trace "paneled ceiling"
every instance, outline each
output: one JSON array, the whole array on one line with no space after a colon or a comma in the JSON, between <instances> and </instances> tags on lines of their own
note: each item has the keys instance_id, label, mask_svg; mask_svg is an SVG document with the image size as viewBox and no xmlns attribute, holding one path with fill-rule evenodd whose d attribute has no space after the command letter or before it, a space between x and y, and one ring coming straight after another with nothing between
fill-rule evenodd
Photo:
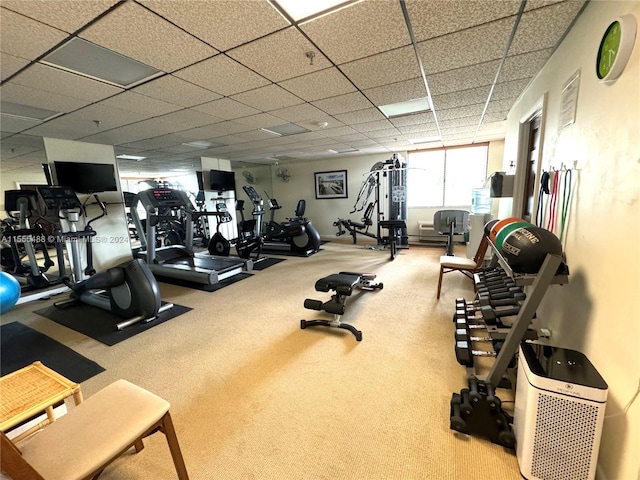
<instances>
[{"instance_id":1,"label":"paneled ceiling","mask_svg":"<svg viewBox=\"0 0 640 480\"><path fill-rule=\"evenodd\" d=\"M192 171L201 156L230 159L234 165L285 163L404 151L435 146L465 144L504 137L506 116L513 103L545 63L586 4L586 0L362 0L308 21L294 22L274 0L0 0L2 133L1 156L3 171L36 166L46 161L41 136L113 145L117 153L147 157L142 161L119 160L120 173ZM159 70L156 77L128 87L108 83L49 65L44 58L76 36ZM389 118L377 107L423 97L429 98L432 111ZM305 129L303 133L275 136L263 130L291 123ZM17 105L51 111L44 121L16 111ZM433 138L440 139L426 144L410 140ZM204 147L190 142L207 142Z\"/></svg>"}]
</instances>

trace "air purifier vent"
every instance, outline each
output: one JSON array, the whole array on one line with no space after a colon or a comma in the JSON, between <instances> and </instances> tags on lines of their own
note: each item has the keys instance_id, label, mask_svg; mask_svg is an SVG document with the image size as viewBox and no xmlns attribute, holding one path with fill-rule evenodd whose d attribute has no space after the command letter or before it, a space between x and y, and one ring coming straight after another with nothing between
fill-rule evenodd
<instances>
[{"instance_id":1,"label":"air purifier vent","mask_svg":"<svg viewBox=\"0 0 640 480\"><path fill-rule=\"evenodd\" d=\"M597 405L580 403L572 399L566 399L539 393L536 417L536 426L531 468L531 472L535 477L550 480L564 480L569 478L577 480L588 479L595 438L597 430L599 409Z\"/></svg>"}]
</instances>

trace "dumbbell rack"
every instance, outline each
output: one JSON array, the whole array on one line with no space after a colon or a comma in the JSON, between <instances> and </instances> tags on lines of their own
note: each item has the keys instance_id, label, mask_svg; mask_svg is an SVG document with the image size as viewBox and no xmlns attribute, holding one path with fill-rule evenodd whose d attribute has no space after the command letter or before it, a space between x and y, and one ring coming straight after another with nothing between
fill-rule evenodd
<instances>
[{"instance_id":1,"label":"dumbbell rack","mask_svg":"<svg viewBox=\"0 0 640 480\"><path fill-rule=\"evenodd\" d=\"M494 443L510 448L514 448L515 438L511 429L512 417L502 409L500 400L495 394L495 390L501 382L526 333L539 305L551 284L564 284L568 282L568 270L562 260L562 256L548 254L537 274L522 274L514 272L493 243L489 241L493 254L489 267L495 267L499 264L508 276L513 279L517 286L532 286L524 300L489 373L484 379L477 378L474 373L468 376L468 388L464 388L458 393L453 393L450 405L450 428L459 432L471 435L475 434L489 438ZM480 278L474 273L474 282L478 283Z\"/></svg>"},{"instance_id":2,"label":"dumbbell rack","mask_svg":"<svg viewBox=\"0 0 640 480\"><path fill-rule=\"evenodd\" d=\"M531 290L524 301L508 333L492 367L484 381L497 388L507 369L509 364L517 352L520 344L540 304L550 285L555 284L566 284L568 280L568 269L564 265L561 255L548 254L545 259L537 274L522 274L514 272L493 243L488 241L493 253L490 266L500 265L505 272L513 279L517 286L532 286ZM564 266L559 272L560 265Z\"/></svg>"}]
</instances>

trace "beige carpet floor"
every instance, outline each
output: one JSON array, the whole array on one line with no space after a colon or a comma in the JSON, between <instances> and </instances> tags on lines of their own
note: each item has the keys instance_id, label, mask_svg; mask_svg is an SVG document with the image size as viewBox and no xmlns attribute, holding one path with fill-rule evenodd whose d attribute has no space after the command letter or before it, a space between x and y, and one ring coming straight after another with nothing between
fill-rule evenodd
<instances>
[{"instance_id":1,"label":"beige carpet floor","mask_svg":"<svg viewBox=\"0 0 640 480\"><path fill-rule=\"evenodd\" d=\"M318 253L308 258L293 257L213 294L161 283L162 299L194 308L189 312L110 348L31 312L54 300L21 305L2 317L2 323L17 320L56 339L103 366L106 371L81 384L85 398L118 378L125 378L168 399L190 479L334 479L357 480L400 479L520 479L515 453L486 440L458 434L449 429L449 399L465 385L466 370L455 361L452 318L455 297L472 297L472 283L459 273L446 274L440 302L435 299L441 248L410 247L391 262L387 251L368 250L362 246L330 242ZM315 319L327 314L304 309L304 298L329 299L329 294L314 291L317 278L341 271L375 272L385 289L350 296L343 319L363 331L363 342L357 342L349 331L319 327L300 330L300 319ZM176 475L162 434L148 438L141 454L128 453L104 471L100 479L173 479Z\"/></svg>"}]
</instances>

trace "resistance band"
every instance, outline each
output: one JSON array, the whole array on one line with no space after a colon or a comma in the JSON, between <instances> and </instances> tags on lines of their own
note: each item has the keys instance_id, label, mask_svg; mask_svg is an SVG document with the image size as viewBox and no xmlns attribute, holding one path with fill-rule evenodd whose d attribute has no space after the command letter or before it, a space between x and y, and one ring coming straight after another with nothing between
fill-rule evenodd
<instances>
[{"instance_id":1,"label":"resistance band","mask_svg":"<svg viewBox=\"0 0 640 480\"><path fill-rule=\"evenodd\" d=\"M563 239L566 223L566 218L568 214L569 207L571 195L572 185L572 170L568 170L564 172L563 181L563 193L562 202L561 221L561 225L560 240L562 244Z\"/></svg>"},{"instance_id":2,"label":"resistance band","mask_svg":"<svg viewBox=\"0 0 640 480\"><path fill-rule=\"evenodd\" d=\"M555 214L557 197L559 176L557 171L551 172L552 177L552 181L551 198L549 204L549 216L547 226L547 230L553 232L555 224Z\"/></svg>"}]
</instances>

